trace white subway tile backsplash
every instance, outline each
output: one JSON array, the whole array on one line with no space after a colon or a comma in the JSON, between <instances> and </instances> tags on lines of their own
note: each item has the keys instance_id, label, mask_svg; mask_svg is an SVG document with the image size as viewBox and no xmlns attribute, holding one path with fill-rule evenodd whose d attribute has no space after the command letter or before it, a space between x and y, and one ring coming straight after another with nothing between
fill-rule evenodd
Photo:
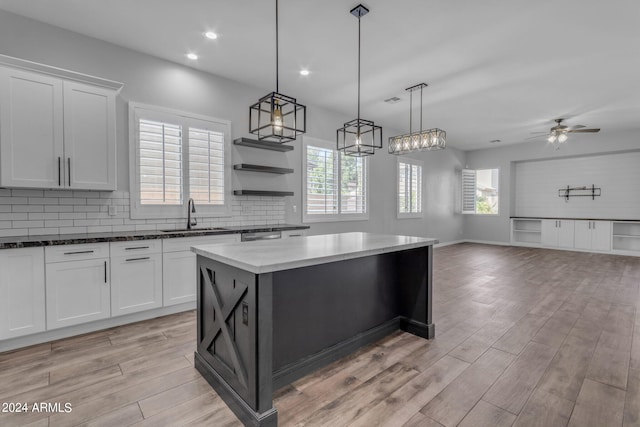
<instances>
[{"instance_id":1,"label":"white subway tile backsplash","mask_svg":"<svg viewBox=\"0 0 640 427\"><path fill-rule=\"evenodd\" d=\"M184 227L186 219L130 219L129 193L120 191L110 192L69 191L57 190L22 190L0 189L0 236L89 233L94 232L164 230ZM284 200L280 198L253 196L233 196L230 217L203 218L196 215L200 227L279 224L284 223ZM117 206L116 216L108 215L109 206Z\"/></svg>"}]
</instances>

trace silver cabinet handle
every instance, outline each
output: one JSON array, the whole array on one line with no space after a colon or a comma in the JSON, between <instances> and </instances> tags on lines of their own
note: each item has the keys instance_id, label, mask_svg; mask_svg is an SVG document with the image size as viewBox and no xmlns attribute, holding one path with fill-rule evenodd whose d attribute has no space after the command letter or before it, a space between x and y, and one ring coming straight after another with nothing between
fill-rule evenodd
<instances>
[{"instance_id":1,"label":"silver cabinet handle","mask_svg":"<svg viewBox=\"0 0 640 427\"><path fill-rule=\"evenodd\" d=\"M136 247L126 247L125 250L132 250L145 249L149 249L149 246L138 246Z\"/></svg>"},{"instance_id":2,"label":"silver cabinet handle","mask_svg":"<svg viewBox=\"0 0 640 427\"><path fill-rule=\"evenodd\" d=\"M61 186L61 157L58 157L58 185Z\"/></svg>"},{"instance_id":3,"label":"silver cabinet handle","mask_svg":"<svg viewBox=\"0 0 640 427\"><path fill-rule=\"evenodd\" d=\"M68 161L68 184L70 188L71 186L71 160L69 156Z\"/></svg>"},{"instance_id":4,"label":"silver cabinet handle","mask_svg":"<svg viewBox=\"0 0 640 427\"><path fill-rule=\"evenodd\" d=\"M134 261L147 260L151 258L149 257L140 257L138 258L132 258L124 260L127 262Z\"/></svg>"},{"instance_id":5,"label":"silver cabinet handle","mask_svg":"<svg viewBox=\"0 0 640 427\"><path fill-rule=\"evenodd\" d=\"M65 252L64 255L84 254L92 253L95 251L91 250L84 250L86 251L81 251Z\"/></svg>"},{"instance_id":6,"label":"silver cabinet handle","mask_svg":"<svg viewBox=\"0 0 640 427\"><path fill-rule=\"evenodd\" d=\"M107 283L107 261L104 261L104 283Z\"/></svg>"}]
</instances>

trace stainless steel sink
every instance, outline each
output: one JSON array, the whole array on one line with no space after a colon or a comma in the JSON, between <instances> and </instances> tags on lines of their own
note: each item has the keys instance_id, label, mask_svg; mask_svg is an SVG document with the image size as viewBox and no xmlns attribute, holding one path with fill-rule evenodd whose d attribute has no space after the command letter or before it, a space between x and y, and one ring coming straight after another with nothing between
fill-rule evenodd
<instances>
[{"instance_id":1,"label":"stainless steel sink","mask_svg":"<svg viewBox=\"0 0 640 427\"><path fill-rule=\"evenodd\" d=\"M187 233L192 232L213 231L226 231L230 230L228 228L218 227L211 227L207 228L199 228L185 229L187 228L181 229L163 230L159 230L162 232L167 233Z\"/></svg>"}]
</instances>

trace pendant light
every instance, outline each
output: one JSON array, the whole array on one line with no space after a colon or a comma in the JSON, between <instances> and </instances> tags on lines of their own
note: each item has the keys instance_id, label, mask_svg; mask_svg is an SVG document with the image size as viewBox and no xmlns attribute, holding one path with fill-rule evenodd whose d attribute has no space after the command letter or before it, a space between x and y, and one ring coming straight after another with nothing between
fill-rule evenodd
<instances>
[{"instance_id":1,"label":"pendant light","mask_svg":"<svg viewBox=\"0 0 640 427\"><path fill-rule=\"evenodd\" d=\"M361 34L360 23L361 17L365 16L370 11L364 5L360 4L350 11L351 14L358 18L358 77L357 81L358 91L357 104L357 118L345 123L343 127L337 130L337 149L341 151L346 155L357 157L361 157L375 154L373 150L382 148L382 127L375 125L373 121L365 120L360 118L360 94Z\"/></svg>"},{"instance_id":2,"label":"pendant light","mask_svg":"<svg viewBox=\"0 0 640 427\"><path fill-rule=\"evenodd\" d=\"M423 89L429 86L425 83L421 83L405 89L410 93L410 120L409 133L392 137L389 138L388 152L396 155L419 151L444 149L446 145L446 132L437 128L427 130L423 130L422 119L423 118L422 107ZM412 125L413 91L420 89L420 130L413 133Z\"/></svg>"},{"instance_id":3,"label":"pendant light","mask_svg":"<svg viewBox=\"0 0 640 427\"><path fill-rule=\"evenodd\" d=\"M284 143L293 141L300 135L306 133L306 107L298 103L295 98L279 93L279 49L278 26L278 0L275 0L276 31L276 91L266 95L250 107L249 132L257 136L258 140L262 140L280 143Z\"/></svg>"}]
</instances>

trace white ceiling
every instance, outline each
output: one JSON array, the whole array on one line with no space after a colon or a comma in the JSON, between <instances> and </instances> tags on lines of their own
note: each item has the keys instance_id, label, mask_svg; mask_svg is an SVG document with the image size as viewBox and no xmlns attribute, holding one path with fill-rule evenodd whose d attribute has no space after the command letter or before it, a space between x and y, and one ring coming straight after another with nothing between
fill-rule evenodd
<instances>
[{"instance_id":1,"label":"white ceiling","mask_svg":"<svg viewBox=\"0 0 640 427\"><path fill-rule=\"evenodd\" d=\"M601 134L572 134L571 140L606 137L607 132L640 130L640 2L636 0L396 0L368 0L363 3L372 11L362 19L362 117L387 127L409 131L409 108L407 87L426 81L430 86L424 92L424 128L439 127L448 131L448 144L464 150L495 146L488 141L500 138L500 145L525 142L531 132L548 130L558 116L569 118L567 124L602 128ZM274 0L0 0L2 9L261 88L268 92L275 89L275 39ZM356 117L357 19L348 13L358 0L280 0L280 91L305 104L318 105ZM201 34L210 29L221 35L216 41L205 40ZM186 59L186 51L196 52L200 57L195 63ZM382 101L395 95L403 101L390 105ZM304 66L312 71L307 78L297 73Z\"/></svg>"}]
</instances>

